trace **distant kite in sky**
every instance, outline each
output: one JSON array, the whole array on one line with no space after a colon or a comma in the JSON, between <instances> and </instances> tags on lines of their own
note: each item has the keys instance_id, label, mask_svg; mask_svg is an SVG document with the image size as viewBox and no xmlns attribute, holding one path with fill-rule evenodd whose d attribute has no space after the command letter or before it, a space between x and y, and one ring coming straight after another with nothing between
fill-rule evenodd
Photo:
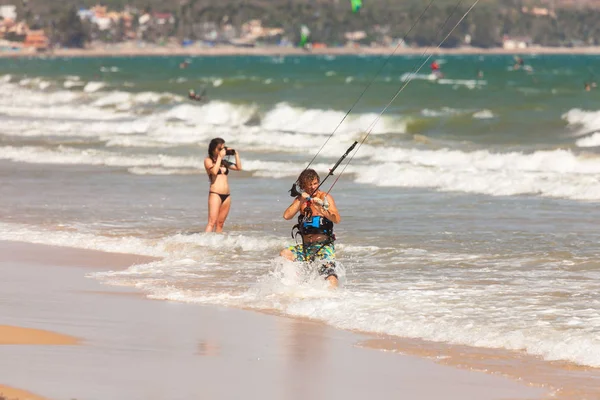
<instances>
[{"instance_id":1,"label":"distant kite in sky","mask_svg":"<svg viewBox=\"0 0 600 400\"><path fill-rule=\"evenodd\" d=\"M304 47L307 45L311 32L309 28L305 25L301 25L300 34L300 40L299 47Z\"/></svg>"},{"instance_id":2,"label":"distant kite in sky","mask_svg":"<svg viewBox=\"0 0 600 400\"><path fill-rule=\"evenodd\" d=\"M362 0L350 0L353 13L354 12L358 12L362 7Z\"/></svg>"}]
</instances>

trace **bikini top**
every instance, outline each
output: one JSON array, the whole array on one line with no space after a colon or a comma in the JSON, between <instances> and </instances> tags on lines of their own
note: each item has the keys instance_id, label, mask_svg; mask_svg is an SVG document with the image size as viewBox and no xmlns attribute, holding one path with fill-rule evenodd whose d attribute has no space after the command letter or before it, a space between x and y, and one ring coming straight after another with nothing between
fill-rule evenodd
<instances>
[{"instance_id":1,"label":"bikini top","mask_svg":"<svg viewBox=\"0 0 600 400\"><path fill-rule=\"evenodd\" d=\"M229 169L228 167L223 165L223 166L219 167L219 171L218 171L217 175L221 174L228 175L229 173ZM225 168L225 172L223 174L222 169L223 167Z\"/></svg>"},{"instance_id":2,"label":"bikini top","mask_svg":"<svg viewBox=\"0 0 600 400\"><path fill-rule=\"evenodd\" d=\"M222 163L218 170L217 175L224 174L224 175L228 175L229 173L229 169L227 165L223 161ZM223 166L225 168L225 172L222 171ZM214 158L213 161L214 163Z\"/></svg>"}]
</instances>

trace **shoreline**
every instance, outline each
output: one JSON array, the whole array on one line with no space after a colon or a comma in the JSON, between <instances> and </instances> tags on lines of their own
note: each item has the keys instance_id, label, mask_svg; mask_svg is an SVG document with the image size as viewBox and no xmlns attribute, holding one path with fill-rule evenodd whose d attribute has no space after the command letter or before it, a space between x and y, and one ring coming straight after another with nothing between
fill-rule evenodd
<instances>
[{"instance_id":1,"label":"shoreline","mask_svg":"<svg viewBox=\"0 0 600 400\"><path fill-rule=\"evenodd\" d=\"M6 385L0 384L0 399L3 400L49 400L45 398L38 395L25 390L19 389Z\"/></svg>"},{"instance_id":2,"label":"shoreline","mask_svg":"<svg viewBox=\"0 0 600 400\"><path fill-rule=\"evenodd\" d=\"M39 329L25 328L16 326L0 325L0 345L77 345L81 342L78 338L50 331Z\"/></svg>"},{"instance_id":3,"label":"shoreline","mask_svg":"<svg viewBox=\"0 0 600 400\"><path fill-rule=\"evenodd\" d=\"M116 296L112 294L140 293L136 288L108 286L83 276L92 269L85 261L96 260L95 270L126 268L128 263L139 261L135 256L20 242L0 242L0 260L7 282L0 282L9 299L20 293L37 293L34 297L26 296L16 309L12 304L0 304L0 309L8 326L29 326L80 338L82 342L76 346L2 346L6 367L0 368L5 386L23 388L49 399L66 398L147 398L152 393L171 393L174 399L198 398L200 392L208 398L238 398L250 389L265 400L285 398L329 398L333 395L349 400L360 399L370 394L380 398L390 398L400 391L410 397L426 400L449 399L546 399L547 389L491 373L475 371L466 366L445 366L433 357L413 356L394 351L376 351L363 343L377 339L377 335L338 330L316 321L273 315L269 313L205 305L150 300L139 296ZM119 258L123 264L98 262L105 256ZM236 385L227 385L232 375L236 377ZM57 260L71 260L68 267ZM93 383L84 378L95 376Z\"/></svg>"},{"instance_id":4,"label":"shoreline","mask_svg":"<svg viewBox=\"0 0 600 400\"><path fill-rule=\"evenodd\" d=\"M490 49L465 47L459 48L409 48L379 47L335 47L304 49L293 47L282 47L276 46L254 47L221 46L209 47L164 47L151 45L140 47L128 45L119 45L115 46L94 47L83 49L57 49L45 52L14 51L0 52L0 58L24 58L81 57L125 57L148 56L179 56L183 57L206 56L302 56L318 55L329 56L362 55L398 56L449 55L576 55L600 55L600 46L586 47L532 47L520 49L488 48Z\"/></svg>"}]
</instances>

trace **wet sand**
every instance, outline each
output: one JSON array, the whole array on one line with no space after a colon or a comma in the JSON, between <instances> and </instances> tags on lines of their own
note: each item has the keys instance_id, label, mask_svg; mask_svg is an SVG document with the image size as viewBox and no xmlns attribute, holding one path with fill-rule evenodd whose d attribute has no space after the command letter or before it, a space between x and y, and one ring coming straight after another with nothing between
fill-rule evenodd
<instances>
[{"instance_id":1,"label":"wet sand","mask_svg":"<svg viewBox=\"0 0 600 400\"><path fill-rule=\"evenodd\" d=\"M77 338L48 331L37 329L24 328L12 326L4 326L0 325L0 345L17 345L21 344L28 345L76 345L79 341Z\"/></svg>"},{"instance_id":2,"label":"wet sand","mask_svg":"<svg viewBox=\"0 0 600 400\"><path fill-rule=\"evenodd\" d=\"M540 399L546 394L546 390L503 377L442 365L426 358L368 349L358 345L375 336L337 330L319 323L243 310L151 300L135 295L117 295L135 293L131 288L106 286L83 276L94 269L117 269L150 260L144 257L13 242L0 242L0 265L3 277L0 283L2 325L45 331L79 339L79 345L0 345L0 374L3 385L21 388L49 399L236 399L246 397L264 399L391 399L404 398L432 400Z\"/></svg>"},{"instance_id":3,"label":"wet sand","mask_svg":"<svg viewBox=\"0 0 600 400\"><path fill-rule=\"evenodd\" d=\"M0 385L0 399L13 400L17 399L20 400L47 400L42 397L32 393L22 390L3 385Z\"/></svg>"},{"instance_id":4,"label":"wet sand","mask_svg":"<svg viewBox=\"0 0 600 400\"><path fill-rule=\"evenodd\" d=\"M545 361L538 357L532 356L522 352L506 350L479 348L468 346L462 346L393 337L381 337L360 343L364 348L377 349L402 354L408 354L437 360L441 364L508 377L516 381L525 382L535 386L547 389L553 400L586 400L600 399L600 368L586 367L572 363L560 361Z\"/></svg>"}]
</instances>

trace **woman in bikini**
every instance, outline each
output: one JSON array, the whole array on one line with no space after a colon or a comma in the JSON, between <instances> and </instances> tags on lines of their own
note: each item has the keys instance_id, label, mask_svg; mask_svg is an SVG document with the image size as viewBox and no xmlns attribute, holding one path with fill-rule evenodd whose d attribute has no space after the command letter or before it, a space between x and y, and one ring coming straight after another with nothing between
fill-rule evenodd
<instances>
[{"instance_id":1,"label":"woman in bikini","mask_svg":"<svg viewBox=\"0 0 600 400\"><path fill-rule=\"evenodd\" d=\"M229 212L231 203L230 190L228 182L228 176L229 170L242 171L242 166L238 151L225 148L225 141L221 138L214 138L210 143L208 149L208 156L204 161L204 165L210 181L210 186L208 198L208 222L206 226L205 232L222 232L224 224ZM227 163L224 158L228 152L234 152L235 158L235 163Z\"/></svg>"}]
</instances>

